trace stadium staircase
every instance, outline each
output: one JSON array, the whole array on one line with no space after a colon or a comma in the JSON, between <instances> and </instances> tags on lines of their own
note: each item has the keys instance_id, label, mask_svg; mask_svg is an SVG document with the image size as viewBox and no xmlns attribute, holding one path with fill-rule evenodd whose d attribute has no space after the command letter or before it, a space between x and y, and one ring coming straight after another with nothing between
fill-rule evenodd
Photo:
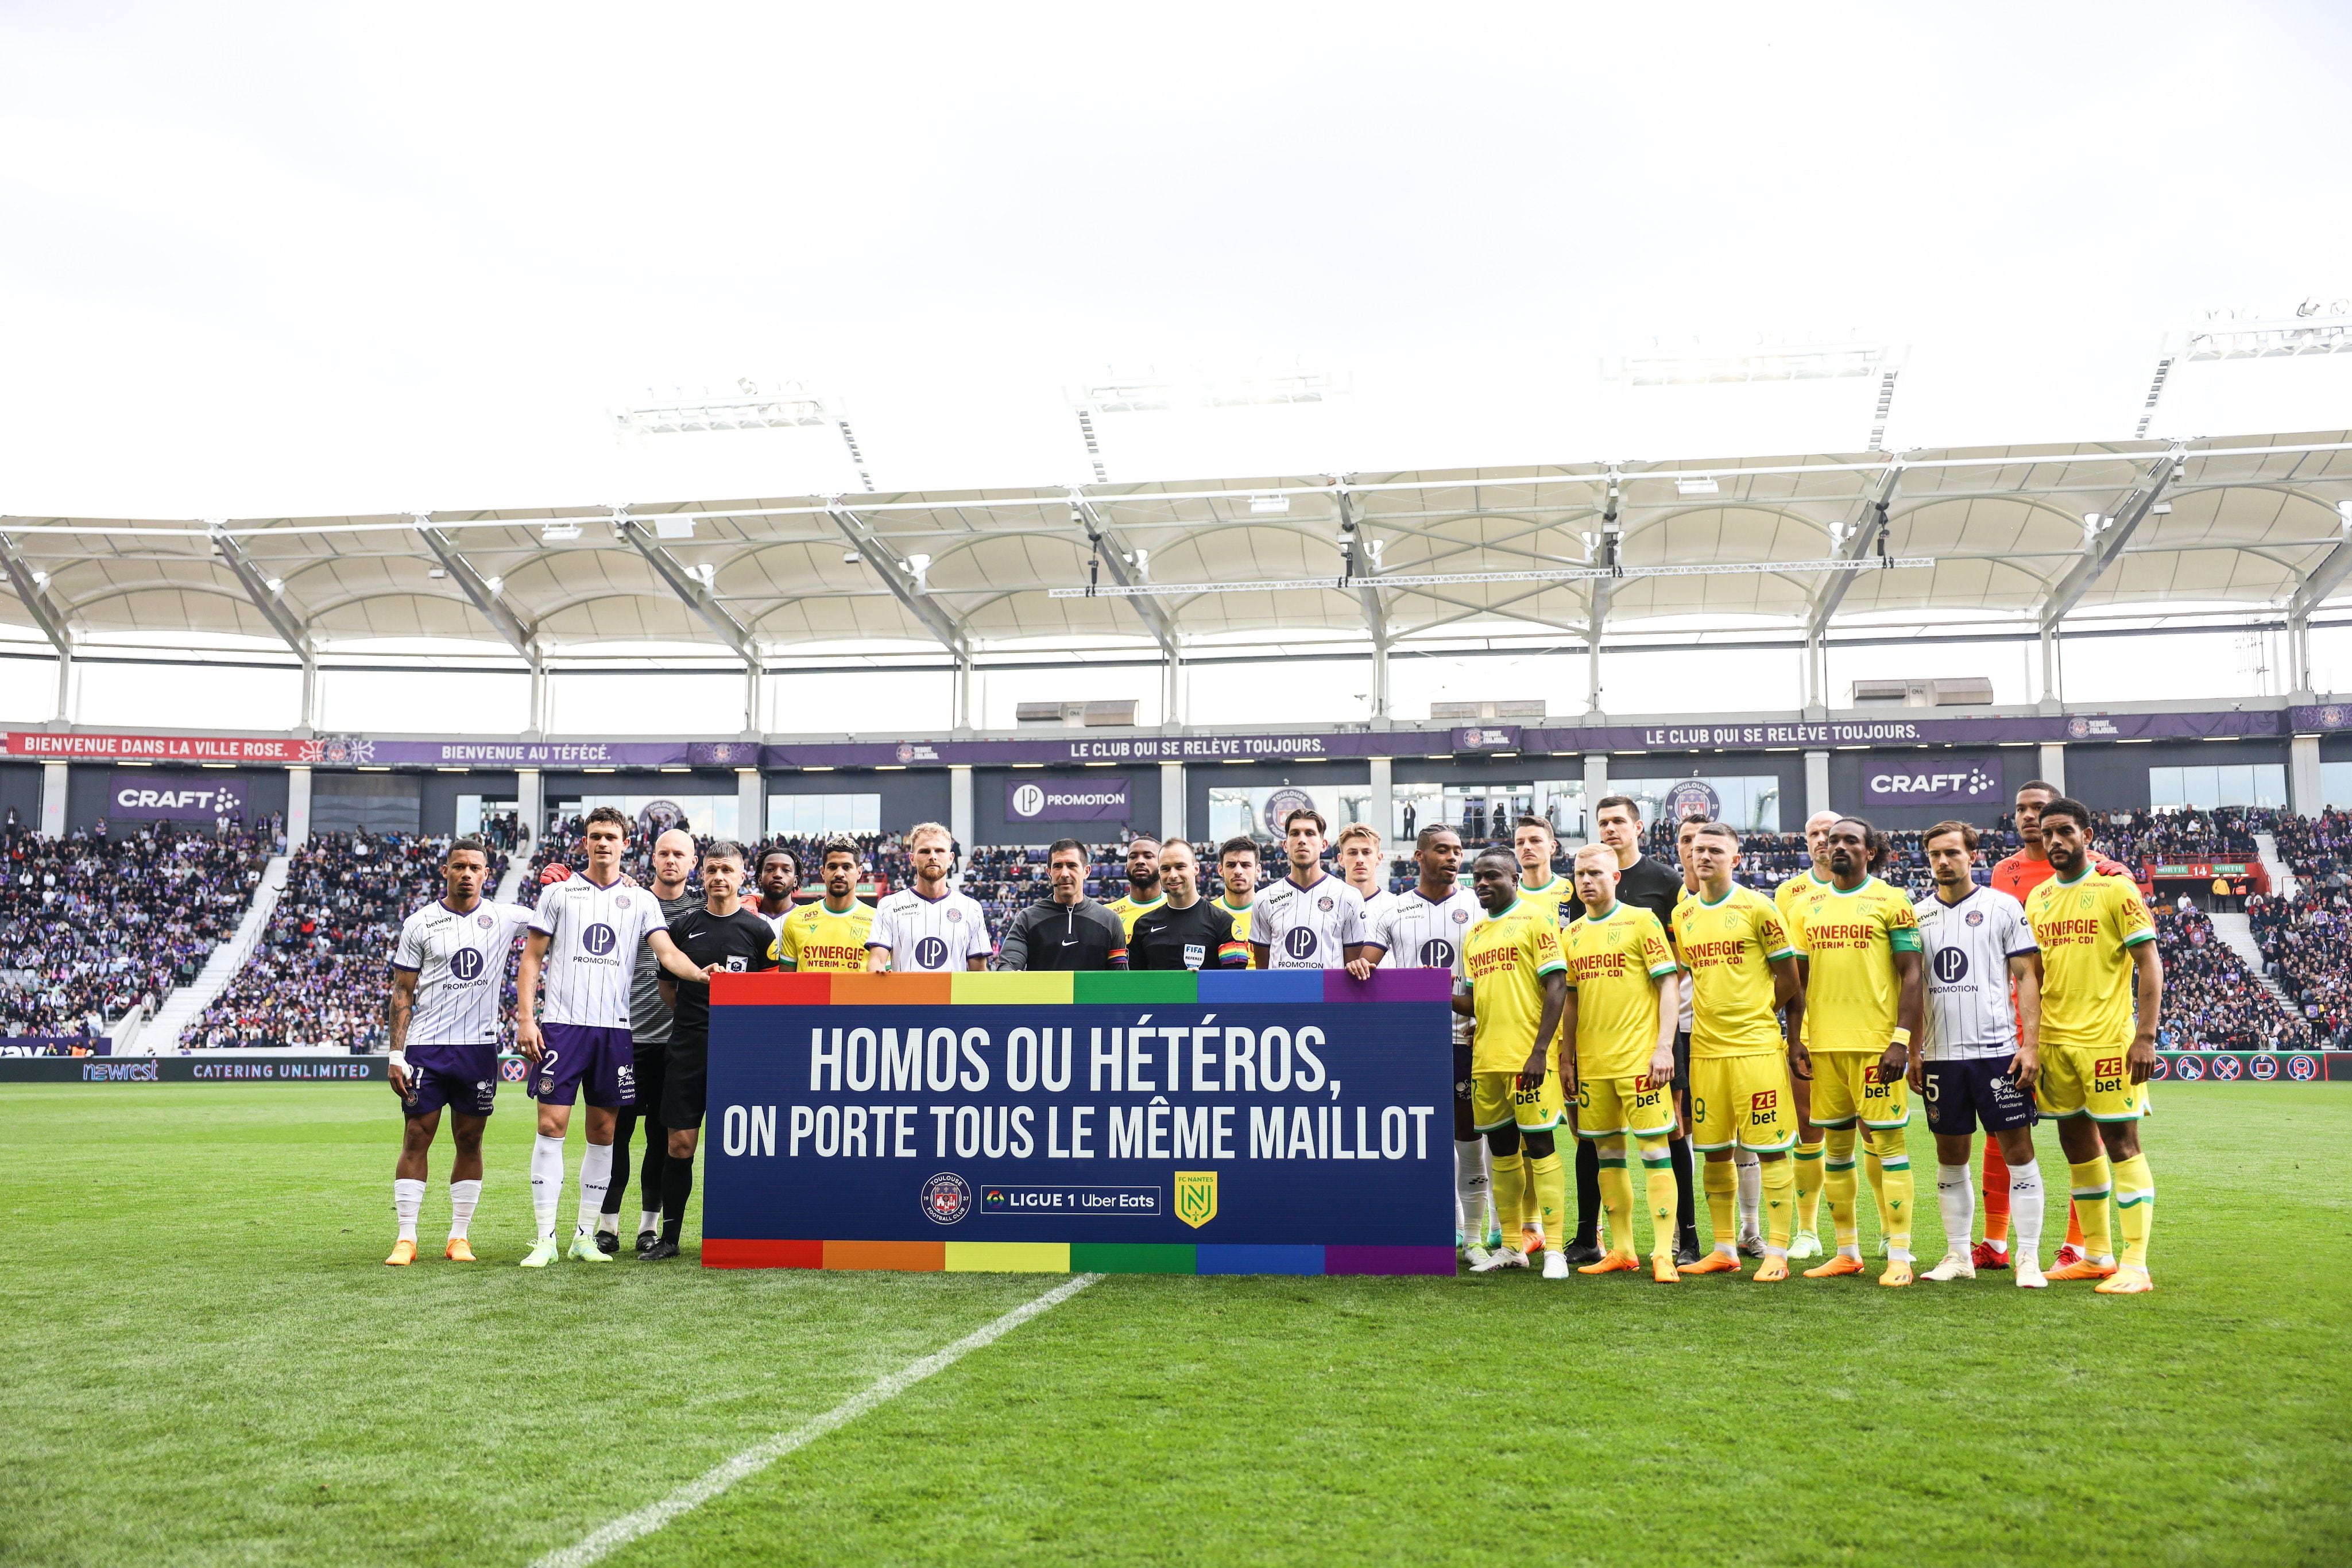
<instances>
[{"instance_id":1,"label":"stadium staircase","mask_svg":"<svg viewBox=\"0 0 2352 1568\"><path fill-rule=\"evenodd\" d=\"M160 1055L178 1049L181 1035L223 991L258 945L289 880L289 859L284 854L269 858L254 898L231 938L215 948L194 982L173 989L132 1042L131 1051L138 1055Z\"/></svg>"},{"instance_id":2,"label":"stadium staircase","mask_svg":"<svg viewBox=\"0 0 2352 1568\"><path fill-rule=\"evenodd\" d=\"M2214 913L2209 915L2216 934L2227 946L2239 956L2261 986L2276 998L2290 1016L2299 1017L2301 1013L2274 978L2266 973L2263 957L2258 945L2252 935L2249 916L2243 914Z\"/></svg>"},{"instance_id":3,"label":"stadium staircase","mask_svg":"<svg viewBox=\"0 0 2352 1568\"><path fill-rule=\"evenodd\" d=\"M2274 834L2263 831L2253 834L2260 862L2267 875L2272 890L2284 896L2293 896L2297 889L2293 871L2280 856Z\"/></svg>"},{"instance_id":4,"label":"stadium staircase","mask_svg":"<svg viewBox=\"0 0 2352 1568\"><path fill-rule=\"evenodd\" d=\"M526 853L517 852L509 855L509 864L492 895L495 902L510 904L516 902L529 869L530 857Z\"/></svg>"}]
</instances>

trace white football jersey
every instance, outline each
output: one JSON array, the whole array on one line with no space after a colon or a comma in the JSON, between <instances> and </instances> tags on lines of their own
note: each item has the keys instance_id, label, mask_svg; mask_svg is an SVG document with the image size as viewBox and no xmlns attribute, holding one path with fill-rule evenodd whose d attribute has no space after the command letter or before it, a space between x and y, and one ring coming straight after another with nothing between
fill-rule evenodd
<instances>
[{"instance_id":1,"label":"white football jersey","mask_svg":"<svg viewBox=\"0 0 2352 1568\"><path fill-rule=\"evenodd\" d=\"M970 895L951 890L936 900L925 899L911 886L894 891L879 901L866 946L888 949L893 972L951 972L964 970L970 958L987 958L994 954L982 906Z\"/></svg>"},{"instance_id":2,"label":"white football jersey","mask_svg":"<svg viewBox=\"0 0 2352 1568\"><path fill-rule=\"evenodd\" d=\"M496 1040L507 961L514 942L530 922L530 908L483 899L470 911L459 915L440 899L414 912L403 924L395 943L393 967L417 974L415 1007L406 1038L407 1045L474 1044Z\"/></svg>"},{"instance_id":3,"label":"white football jersey","mask_svg":"<svg viewBox=\"0 0 2352 1568\"><path fill-rule=\"evenodd\" d=\"M1367 940L1361 896L1344 881L1325 873L1310 886L1301 887L1286 876L1261 890L1253 907L1252 942L1267 946L1269 969L1339 968L1347 963L1346 947Z\"/></svg>"},{"instance_id":4,"label":"white football jersey","mask_svg":"<svg viewBox=\"0 0 2352 1568\"><path fill-rule=\"evenodd\" d=\"M1366 940L1385 949L1381 967L1453 969L1463 948L1465 936L1473 925L1484 918L1484 911L1469 889L1459 883L1444 900L1431 901L1416 886L1390 896L1390 902L1370 920ZM1473 1028L1472 1019L1455 1015L1453 1022L1457 1039L1466 1042Z\"/></svg>"},{"instance_id":5,"label":"white football jersey","mask_svg":"<svg viewBox=\"0 0 2352 1568\"><path fill-rule=\"evenodd\" d=\"M1926 990L1923 1057L1930 1061L2007 1056L2017 1048L2017 1023L2008 965L2010 957L2038 951L2038 944L2020 902L2007 894L1979 885L1956 904L1948 904L1933 891L1915 901L1915 914L1922 937Z\"/></svg>"},{"instance_id":6,"label":"white football jersey","mask_svg":"<svg viewBox=\"0 0 2352 1568\"><path fill-rule=\"evenodd\" d=\"M630 989L638 946L649 934L667 926L658 901L650 890L621 880L601 888L582 873L542 889L530 928L551 936L544 966L542 1021L625 1030L630 1027Z\"/></svg>"}]
</instances>

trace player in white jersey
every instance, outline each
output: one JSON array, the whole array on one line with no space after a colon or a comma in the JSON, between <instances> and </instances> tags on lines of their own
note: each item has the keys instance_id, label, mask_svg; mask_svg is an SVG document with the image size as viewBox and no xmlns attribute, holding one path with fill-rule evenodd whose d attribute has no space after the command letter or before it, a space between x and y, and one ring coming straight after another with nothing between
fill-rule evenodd
<instances>
[{"instance_id":1,"label":"player in white jersey","mask_svg":"<svg viewBox=\"0 0 2352 1568\"><path fill-rule=\"evenodd\" d=\"M629 1003L638 946L649 941L667 973L696 984L705 977L670 940L659 900L620 872L628 820L615 808L597 807L583 822L587 870L542 886L518 973L518 1048L532 1065L528 1083L538 1108L538 1134L530 1161L532 1201L539 1237L522 1266L541 1269L556 1258L556 1214L562 1184L563 1149L572 1104L585 1083L588 1141L579 1176L580 1220L569 1254L583 1261L610 1262L593 1239L610 1174L618 1111L637 1103ZM535 1013L543 971L547 987L543 1019Z\"/></svg>"},{"instance_id":2,"label":"player in white jersey","mask_svg":"<svg viewBox=\"0 0 2352 1568\"><path fill-rule=\"evenodd\" d=\"M452 1223L444 1255L453 1261L474 1261L467 1233L483 1179L481 1141L488 1117L495 1111L499 1006L508 956L530 919L530 910L484 899L489 852L481 838L455 839L444 857L445 896L407 917L398 936L392 962L389 1080L404 1103L404 1133L394 1185L398 1239L386 1264L404 1267L415 1260L416 1226L427 1180L427 1156L445 1107L454 1107L453 1131L456 1151L450 1179Z\"/></svg>"},{"instance_id":3,"label":"player in white jersey","mask_svg":"<svg viewBox=\"0 0 2352 1568\"><path fill-rule=\"evenodd\" d=\"M922 822L910 829L907 837L914 884L893 892L879 901L866 945L868 971L940 972L984 970L994 951L987 931L983 908L975 899L951 888L948 880L953 860L953 838L948 829L937 822Z\"/></svg>"},{"instance_id":4,"label":"player in white jersey","mask_svg":"<svg viewBox=\"0 0 2352 1568\"><path fill-rule=\"evenodd\" d=\"M1468 929L1485 915L1475 894L1457 879L1463 847L1457 832L1442 823L1424 827L1417 836L1413 857L1419 875L1416 886L1396 894L1370 924L1362 956L1348 967L1360 979L1374 967L1453 969ZM1486 1140L1476 1132L1472 1106L1472 1019L1457 1014L1453 1019L1452 1049L1455 1089L1454 1127L1457 1205L1457 1246L1475 1249L1471 1260L1486 1255L1482 1243L1488 1234L1491 1179Z\"/></svg>"},{"instance_id":5,"label":"player in white jersey","mask_svg":"<svg viewBox=\"0 0 2352 1568\"><path fill-rule=\"evenodd\" d=\"M1289 866L1288 875L1262 891L1254 907L1250 941L1255 967L1281 969L1342 968L1360 956L1365 935L1361 897L1352 887L1319 869L1327 822L1318 811L1301 806L1285 819L1285 852Z\"/></svg>"},{"instance_id":6,"label":"player in white jersey","mask_svg":"<svg viewBox=\"0 0 2352 1568\"><path fill-rule=\"evenodd\" d=\"M1369 823L1356 822L1342 829L1336 841L1336 858L1340 875L1362 900L1364 929L1368 937L1398 895L1388 890L1381 834Z\"/></svg>"},{"instance_id":7,"label":"player in white jersey","mask_svg":"<svg viewBox=\"0 0 2352 1568\"><path fill-rule=\"evenodd\" d=\"M2032 1138L2040 1030L2040 947L2021 902L2005 893L1974 883L1970 870L1979 836L1972 825L1948 821L1929 830L1923 841L1936 882L1935 891L1915 901L1927 985L1921 1061L1912 1067L1912 1088L1923 1096L1938 1152L1937 1192L1948 1254L1922 1278L1937 1281L1975 1277L1970 1249L1975 1195L1969 1163L1978 1123L1994 1138L2008 1166L2016 1283L2030 1290L2045 1286L2038 1252L2044 1205Z\"/></svg>"}]
</instances>

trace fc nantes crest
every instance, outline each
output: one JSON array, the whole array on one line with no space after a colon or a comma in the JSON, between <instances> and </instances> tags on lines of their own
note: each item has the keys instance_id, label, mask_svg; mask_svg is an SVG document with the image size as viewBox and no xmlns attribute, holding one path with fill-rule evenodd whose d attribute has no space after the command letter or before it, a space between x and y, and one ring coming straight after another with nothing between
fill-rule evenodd
<instances>
[{"instance_id":1,"label":"fc nantes crest","mask_svg":"<svg viewBox=\"0 0 2352 1568\"><path fill-rule=\"evenodd\" d=\"M1191 1228L1198 1228L1214 1218L1218 1211L1218 1176L1215 1171L1195 1172L1174 1172L1174 1206L1176 1217Z\"/></svg>"}]
</instances>

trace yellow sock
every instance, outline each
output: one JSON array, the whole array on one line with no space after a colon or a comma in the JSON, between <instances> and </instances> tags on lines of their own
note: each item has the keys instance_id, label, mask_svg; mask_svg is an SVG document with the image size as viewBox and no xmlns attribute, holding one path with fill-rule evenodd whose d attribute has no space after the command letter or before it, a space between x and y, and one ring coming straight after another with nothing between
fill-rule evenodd
<instances>
[{"instance_id":1,"label":"yellow sock","mask_svg":"<svg viewBox=\"0 0 2352 1568\"><path fill-rule=\"evenodd\" d=\"M1818 1135L1811 1143L1799 1143L1793 1151L1795 1203L1795 1230L1815 1233L1822 1188L1823 1143Z\"/></svg>"},{"instance_id":2,"label":"yellow sock","mask_svg":"<svg viewBox=\"0 0 2352 1568\"><path fill-rule=\"evenodd\" d=\"M2147 1270L2155 1195L2152 1177L2145 1155L2141 1153L2112 1165L2112 1175L2116 1204L2116 1220L2123 1243L2119 1262L2121 1266Z\"/></svg>"},{"instance_id":3,"label":"yellow sock","mask_svg":"<svg viewBox=\"0 0 2352 1568\"><path fill-rule=\"evenodd\" d=\"M1713 1228L1714 1245L1718 1251L1736 1251L1737 1227L1736 1222L1737 1179L1736 1168L1731 1159L1709 1157L1705 1162L1703 1183Z\"/></svg>"},{"instance_id":4,"label":"yellow sock","mask_svg":"<svg viewBox=\"0 0 2352 1568\"><path fill-rule=\"evenodd\" d=\"M1527 1180L1525 1155L1516 1152L1508 1155L1491 1155L1491 1190L1497 1217L1515 1217L1520 1213ZM1518 1236L1507 1229L1503 1239L1506 1246L1517 1247Z\"/></svg>"},{"instance_id":5,"label":"yellow sock","mask_svg":"<svg viewBox=\"0 0 2352 1568\"><path fill-rule=\"evenodd\" d=\"M1858 1249L1858 1226L1856 1215L1857 1184L1854 1167L1854 1130L1850 1127L1825 1131L1822 1190L1835 1232L1835 1244L1840 1250Z\"/></svg>"},{"instance_id":6,"label":"yellow sock","mask_svg":"<svg viewBox=\"0 0 2352 1568\"><path fill-rule=\"evenodd\" d=\"M1889 1233L1885 1203L1885 1179L1883 1161L1875 1149L1865 1139L1862 1146L1861 1156L1863 1175L1874 1197L1874 1211L1884 1237Z\"/></svg>"},{"instance_id":7,"label":"yellow sock","mask_svg":"<svg viewBox=\"0 0 2352 1568\"><path fill-rule=\"evenodd\" d=\"M1599 1179L1603 1205L1610 1224L1611 1252L1629 1256L1635 1256L1634 1233L1632 1223L1633 1188L1622 1139L1612 1148L1603 1147L1599 1155Z\"/></svg>"},{"instance_id":8,"label":"yellow sock","mask_svg":"<svg viewBox=\"0 0 2352 1568\"><path fill-rule=\"evenodd\" d=\"M1794 1213L1795 1177L1791 1161L1784 1157L1761 1161L1761 1194L1766 1232L1766 1251L1769 1256L1785 1257L1790 1244Z\"/></svg>"},{"instance_id":9,"label":"yellow sock","mask_svg":"<svg viewBox=\"0 0 2352 1568\"><path fill-rule=\"evenodd\" d=\"M1573 1227L1570 1222L1565 1166L1558 1152L1528 1160L1528 1189L1534 1198L1537 1215L1544 1228L1546 1251L1562 1251Z\"/></svg>"},{"instance_id":10,"label":"yellow sock","mask_svg":"<svg viewBox=\"0 0 2352 1568\"><path fill-rule=\"evenodd\" d=\"M2113 1188L2113 1175L2108 1159L2103 1151L2089 1161L2070 1163L2074 1212L2083 1233L2084 1254L2094 1261L2111 1260L2114 1253L2108 1201Z\"/></svg>"},{"instance_id":11,"label":"yellow sock","mask_svg":"<svg viewBox=\"0 0 2352 1568\"><path fill-rule=\"evenodd\" d=\"M1679 1198L1665 1138L1641 1139L1641 1156L1646 1177L1646 1195L1654 1223L1653 1256L1672 1258L1674 1251ZM1626 1233L1626 1246L1631 1247L1631 1231Z\"/></svg>"},{"instance_id":12,"label":"yellow sock","mask_svg":"<svg viewBox=\"0 0 2352 1568\"><path fill-rule=\"evenodd\" d=\"M1890 1260L1907 1261L1911 1260L1911 1234L1916 1192L1906 1146L1895 1142L1902 1137L1901 1132L1892 1130L1875 1135L1888 1139L1888 1153L1883 1155L1873 1153L1871 1163L1880 1170L1878 1187L1882 1225Z\"/></svg>"}]
</instances>

